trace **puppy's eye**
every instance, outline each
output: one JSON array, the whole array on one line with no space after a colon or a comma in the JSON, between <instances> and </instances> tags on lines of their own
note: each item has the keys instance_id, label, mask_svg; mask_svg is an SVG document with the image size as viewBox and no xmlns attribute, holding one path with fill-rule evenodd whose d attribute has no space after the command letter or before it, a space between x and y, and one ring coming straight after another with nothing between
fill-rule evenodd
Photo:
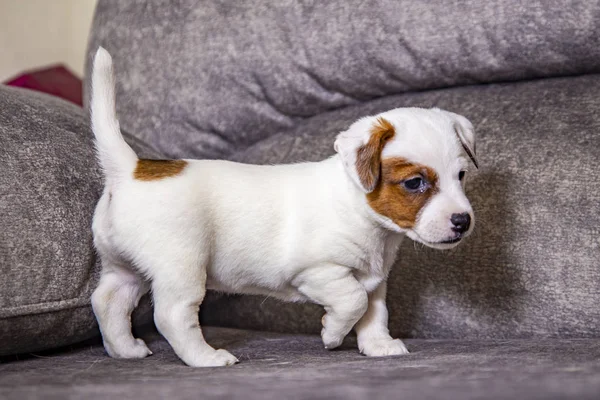
<instances>
[{"instance_id":1,"label":"puppy's eye","mask_svg":"<svg viewBox=\"0 0 600 400\"><path fill-rule=\"evenodd\" d=\"M402 184L406 190L413 192L420 191L424 190L425 186L425 182L423 178L419 177L416 177L403 181Z\"/></svg>"},{"instance_id":2,"label":"puppy's eye","mask_svg":"<svg viewBox=\"0 0 600 400\"><path fill-rule=\"evenodd\" d=\"M461 182L464 179L466 171L465 173L464 169L463 171L460 171L458 175L458 178Z\"/></svg>"}]
</instances>

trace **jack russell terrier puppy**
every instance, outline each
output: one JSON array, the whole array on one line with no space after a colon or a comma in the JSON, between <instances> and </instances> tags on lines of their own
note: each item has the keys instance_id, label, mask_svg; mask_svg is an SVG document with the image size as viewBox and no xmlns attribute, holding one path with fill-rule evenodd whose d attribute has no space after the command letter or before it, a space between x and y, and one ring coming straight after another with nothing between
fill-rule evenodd
<instances>
[{"instance_id":1,"label":"jack russell terrier puppy","mask_svg":"<svg viewBox=\"0 0 600 400\"><path fill-rule=\"evenodd\" d=\"M449 249L461 242L474 229L473 210L462 188L469 157L476 166L473 126L465 117L438 109L400 108L360 119L335 138L336 155L320 162L264 166L209 160L140 160L122 137L116 115L112 57L101 47L95 56L92 81L91 117L99 161L105 174L105 187L93 217L94 242L103 265L99 284L91 299L108 355L118 358L142 358L152 354L143 340L134 338L131 329L131 314L143 294L152 290L155 325L183 362L192 367L227 366L239 361L228 351L211 347L204 339L197 314L207 289L230 293L262 294L293 302L311 301L325 307L321 336L326 349L336 349L354 327L360 352L368 356L402 355L408 352L402 341L391 337L387 328L386 281L403 236L434 248Z\"/></svg>"}]
</instances>

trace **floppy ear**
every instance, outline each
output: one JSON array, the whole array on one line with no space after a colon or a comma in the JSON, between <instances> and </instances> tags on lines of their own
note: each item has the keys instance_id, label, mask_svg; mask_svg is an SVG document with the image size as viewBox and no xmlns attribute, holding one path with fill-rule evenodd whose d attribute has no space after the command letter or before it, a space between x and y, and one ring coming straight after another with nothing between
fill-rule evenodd
<instances>
[{"instance_id":1,"label":"floppy ear","mask_svg":"<svg viewBox=\"0 0 600 400\"><path fill-rule=\"evenodd\" d=\"M454 125L454 129L465 151L472 161L476 168L478 168L478 162L476 158L476 148L475 135L473 127L470 121L463 117L459 116L460 117Z\"/></svg>"},{"instance_id":2,"label":"floppy ear","mask_svg":"<svg viewBox=\"0 0 600 400\"><path fill-rule=\"evenodd\" d=\"M340 156L346 171L356 184L366 193L372 192L375 188L380 179L381 163L381 153L387 141L391 139L395 133L394 126L387 120L381 117L376 119L369 117L360 120L353 124L347 131L343 132L338 135L334 144L334 148Z\"/></svg>"},{"instance_id":3,"label":"floppy ear","mask_svg":"<svg viewBox=\"0 0 600 400\"><path fill-rule=\"evenodd\" d=\"M472 123L468 119L461 115L450 112L437 109L438 110L447 113L451 117L454 122L453 125L454 130L463 148L475 166L478 169L478 163L476 157L476 148L475 135Z\"/></svg>"}]
</instances>

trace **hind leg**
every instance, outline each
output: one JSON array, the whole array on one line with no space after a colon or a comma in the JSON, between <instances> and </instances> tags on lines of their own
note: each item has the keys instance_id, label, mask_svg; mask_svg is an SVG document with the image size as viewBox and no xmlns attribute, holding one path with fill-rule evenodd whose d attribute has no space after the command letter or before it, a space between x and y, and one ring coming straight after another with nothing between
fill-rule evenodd
<instances>
[{"instance_id":1,"label":"hind leg","mask_svg":"<svg viewBox=\"0 0 600 400\"><path fill-rule=\"evenodd\" d=\"M99 284L92 296L92 306L100 328L103 339L105 349L110 356L116 358L143 358L152 354L143 340L134 338L131 329L131 314L138 304L140 299L149 289L148 284L134 272L119 263L109 260L109 257L102 257L103 268Z\"/></svg>"},{"instance_id":2,"label":"hind leg","mask_svg":"<svg viewBox=\"0 0 600 400\"><path fill-rule=\"evenodd\" d=\"M194 367L212 367L232 365L238 362L237 358L225 350L217 350L210 346L204 339L199 322L199 307L204 298L206 291L206 269L201 263L191 262L188 258L187 262L170 260L153 269L152 280L152 287L155 323L160 333L165 337L181 360L188 365Z\"/></svg>"}]
</instances>

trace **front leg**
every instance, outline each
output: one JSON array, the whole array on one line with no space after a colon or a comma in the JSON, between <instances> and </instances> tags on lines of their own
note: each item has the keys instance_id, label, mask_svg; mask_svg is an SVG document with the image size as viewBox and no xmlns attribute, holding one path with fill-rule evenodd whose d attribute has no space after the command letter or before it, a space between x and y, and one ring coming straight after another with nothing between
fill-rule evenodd
<instances>
[{"instance_id":1,"label":"front leg","mask_svg":"<svg viewBox=\"0 0 600 400\"><path fill-rule=\"evenodd\" d=\"M408 350L400 339L394 339L390 336L388 328L388 313L386 303L386 294L387 284L384 280L373 292L369 294L368 305L368 310L356 325L355 330L357 334L357 340L359 349L364 355L376 357L407 354Z\"/></svg>"},{"instance_id":2,"label":"front leg","mask_svg":"<svg viewBox=\"0 0 600 400\"><path fill-rule=\"evenodd\" d=\"M335 265L330 265L311 269L302 273L296 280L295 285L299 291L316 303L324 306L326 313L322 319L323 327L321 334L325 348L334 349L340 345L345 337L364 314L368 306L368 297L365 289L356 279L349 268Z\"/></svg>"}]
</instances>

